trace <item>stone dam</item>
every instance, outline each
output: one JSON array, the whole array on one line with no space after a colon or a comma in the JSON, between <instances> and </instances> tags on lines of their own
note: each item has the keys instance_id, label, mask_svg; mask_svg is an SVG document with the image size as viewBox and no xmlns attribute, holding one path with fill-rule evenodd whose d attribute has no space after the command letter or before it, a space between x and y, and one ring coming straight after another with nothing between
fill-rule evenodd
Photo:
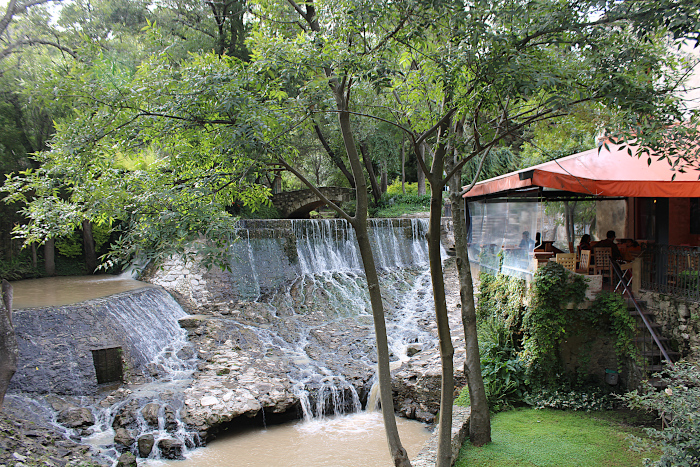
<instances>
[{"instance_id":1,"label":"stone dam","mask_svg":"<svg viewBox=\"0 0 700 467\"><path fill-rule=\"evenodd\" d=\"M126 451L145 458L180 458L187 450L203 444L225 428L360 411L367 406L375 382L374 369L376 362L371 311L353 230L343 220L251 221L241 223L231 247L229 268L205 270L199 261L172 258L145 271L143 277L151 286L73 305L16 310L15 324L20 342L21 367L12 383L11 404L29 406L66 435L93 444L103 458L114 460ZM432 423L439 406L440 370L427 254L426 219L372 220L371 234L384 299L393 370L395 407L402 416ZM455 348L463 348L460 328L456 276L448 259L445 268ZM457 384L463 383L463 355L455 355ZM119 378L129 382L128 386L109 379L117 358L121 366ZM442 241L449 242L450 224L446 223Z\"/></svg>"}]
</instances>

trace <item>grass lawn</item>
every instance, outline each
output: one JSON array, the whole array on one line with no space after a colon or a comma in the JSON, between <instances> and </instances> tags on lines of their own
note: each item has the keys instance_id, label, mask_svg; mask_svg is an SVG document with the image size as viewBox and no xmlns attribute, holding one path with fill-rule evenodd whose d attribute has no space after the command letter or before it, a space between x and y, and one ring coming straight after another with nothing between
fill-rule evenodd
<instances>
[{"instance_id":1,"label":"grass lawn","mask_svg":"<svg viewBox=\"0 0 700 467\"><path fill-rule=\"evenodd\" d=\"M455 465L459 467L486 466L589 466L593 467L608 466L642 466L644 457L656 459L660 458L660 452L634 452L629 450L630 442L626 437L631 434L644 437L642 429L618 423L613 416L601 413L568 412L548 409L540 410L523 408L495 414L492 418L492 444L479 448L472 447L467 441L462 448L458 459Z\"/></svg>"}]
</instances>

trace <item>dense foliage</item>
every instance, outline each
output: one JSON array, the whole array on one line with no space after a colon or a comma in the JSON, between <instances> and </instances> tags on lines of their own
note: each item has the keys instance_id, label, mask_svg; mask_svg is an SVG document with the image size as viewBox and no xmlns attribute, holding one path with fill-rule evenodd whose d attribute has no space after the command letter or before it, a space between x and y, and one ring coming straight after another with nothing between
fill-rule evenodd
<instances>
[{"instance_id":1,"label":"dense foliage","mask_svg":"<svg viewBox=\"0 0 700 467\"><path fill-rule=\"evenodd\" d=\"M683 466L695 466L700 465L700 368L697 363L685 362L678 362L673 369L666 369L659 380L665 386L665 390L659 390L649 384L642 390L636 390L627 394L622 398L632 407L655 412L664 421L664 428L660 430L652 428L646 430L649 435L661 444L663 451L661 459L656 463L646 458L645 465L653 465L662 467ZM639 443L644 444L643 440L637 439Z\"/></svg>"},{"instance_id":2,"label":"dense foliage","mask_svg":"<svg viewBox=\"0 0 700 467\"><path fill-rule=\"evenodd\" d=\"M491 406L496 410L514 404L525 402L537 407L567 408L577 410L595 410L612 406L607 390L600 386L601 378L591 379L589 373L591 345L605 337L611 336L619 367L637 358L637 350L633 343L636 324L621 295L602 291L584 306L584 296L587 285L584 276L572 274L557 263L549 263L544 267L539 269L528 291L523 280L503 275L481 274L478 310L481 363ZM581 337L583 343L577 350L577 370L567 372L562 362L561 347L564 341L573 337Z\"/></svg>"}]
</instances>

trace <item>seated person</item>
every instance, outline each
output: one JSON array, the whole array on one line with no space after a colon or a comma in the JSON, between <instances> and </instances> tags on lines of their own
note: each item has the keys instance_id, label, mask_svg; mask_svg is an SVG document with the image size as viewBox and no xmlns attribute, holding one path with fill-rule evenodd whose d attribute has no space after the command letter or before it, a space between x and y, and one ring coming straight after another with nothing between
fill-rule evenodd
<instances>
[{"instance_id":1,"label":"seated person","mask_svg":"<svg viewBox=\"0 0 700 467\"><path fill-rule=\"evenodd\" d=\"M591 238L589 234L584 234L581 238L580 242L577 248L578 253L579 257L580 255L581 250L591 250Z\"/></svg>"},{"instance_id":2,"label":"seated person","mask_svg":"<svg viewBox=\"0 0 700 467\"><path fill-rule=\"evenodd\" d=\"M518 248L530 251L534 248L535 244L535 242L534 241L530 239L530 235L529 231L524 231L522 234L522 238Z\"/></svg>"},{"instance_id":3,"label":"seated person","mask_svg":"<svg viewBox=\"0 0 700 467\"><path fill-rule=\"evenodd\" d=\"M615 243L616 234L614 230L609 230L606 234L606 239L602 240L598 242L592 247L594 256L596 254L595 250L601 247L611 247L611 256L614 261L618 261L622 260L622 256L620 251L618 247Z\"/></svg>"}]
</instances>

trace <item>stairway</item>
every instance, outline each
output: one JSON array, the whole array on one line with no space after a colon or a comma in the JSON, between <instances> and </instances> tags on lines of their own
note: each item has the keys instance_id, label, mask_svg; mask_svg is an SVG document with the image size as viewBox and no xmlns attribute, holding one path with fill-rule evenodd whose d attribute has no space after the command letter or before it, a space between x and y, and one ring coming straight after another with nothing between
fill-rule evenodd
<instances>
[{"instance_id":1,"label":"stairway","mask_svg":"<svg viewBox=\"0 0 700 467\"><path fill-rule=\"evenodd\" d=\"M666 367L667 363L663 353L665 352L672 362L676 362L680 357L680 353L675 351L670 350L670 342L668 338L660 335L661 325L655 322L655 316L648 310L645 302L636 302L639 308L639 312L632 300L627 299L629 313L637 319L637 334L633 341L639 350L638 368L641 379L647 379L654 387L661 387L662 385L658 379L652 375L661 371ZM641 315L643 315L649 325L648 328ZM656 340L652 335L652 331L656 336ZM657 342L663 346L660 348Z\"/></svg>"}]
</instances>

